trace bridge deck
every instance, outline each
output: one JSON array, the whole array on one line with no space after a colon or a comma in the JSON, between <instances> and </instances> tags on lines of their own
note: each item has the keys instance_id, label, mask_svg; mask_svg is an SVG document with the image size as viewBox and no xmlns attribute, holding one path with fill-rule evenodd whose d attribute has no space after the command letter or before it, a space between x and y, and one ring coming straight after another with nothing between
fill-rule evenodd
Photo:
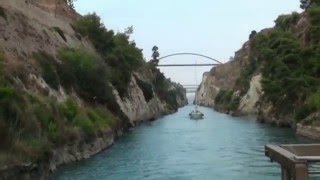
<instances>
[{"instance_id":1,"label":"bridge deck","mask_svg":"<svg viewBox=\"0 0 320 180\"><path fill-rule=\"evenodd\" d=\"M220 64L160 64L156 66L163 67L175 67L182 66L180 67L187 66L216 66Z\"/></svg>"}]
</instances>

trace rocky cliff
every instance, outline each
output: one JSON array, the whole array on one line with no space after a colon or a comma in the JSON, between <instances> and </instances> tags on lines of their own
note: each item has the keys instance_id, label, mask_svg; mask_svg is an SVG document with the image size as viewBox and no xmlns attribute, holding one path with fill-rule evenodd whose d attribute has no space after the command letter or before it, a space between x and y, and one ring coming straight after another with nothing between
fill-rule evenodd
<instances>
[{"instance_id":1,"label":"rocky cliff","mask_svg":"<svg viewBox=\"0 0 320 180\"><path fill-rule=\"evenodd\" d=\"M236 116L241 115L256 117L258 121L276 125L297 128L297 133L308 137L315 138L319 137L318 125L319 117L314 115L320 110L319 87L320 78L319 73L319 48L318 50L320 20L319 22L320 3L314 2L311 7L301 14L295 13L288 15L281 15L275 22L275 27L263 30L260 32L252 31L249 39L240 50L236 52L234 60L219 66L213 68L211 71L204 74L203 80L197 93L197 103L205 106L209 106L219 111L229 113Z\"/></svg>"},{"instance_id":2,"label":"rocky cliff","mask_svg":"<svg viewBox=\"0 0 320 180\"><path fill-rule=\"evenodd\" d=\"M94 14L83 17L78 14L62 0L0 0L0 7L0 161L0 179L43 179L60 165L87 158L103 150L112 144L116 135L128 128L145 121L154 119L162 115L175 112L179 107L184 106L187 102L185 90L181 86L166 79L161 72L152 65L144 62L141 51L135 46L134 42L130 42L127 34L123 33L116 34L107 28L100 22L100 18Z\"/></svg>"},{"instance_id":3,"label":"rocky cliff","mask_svg":"<svg viewBox=\"0 0 320 180\"><path fill-rule=\"evenodd\" d=\"M204 73L202 82L201 83L199 89L196 93L196 99L198 104L205 106L209 106L213 107L215 104L215 98L221 90L234 89L240 76L241 70L247 66L248 62L248 58L249 46L247 42L240 50L235 53L234 61L231 61L221 65L215 67L209 72Z\"/></svg>"}]
</instances>

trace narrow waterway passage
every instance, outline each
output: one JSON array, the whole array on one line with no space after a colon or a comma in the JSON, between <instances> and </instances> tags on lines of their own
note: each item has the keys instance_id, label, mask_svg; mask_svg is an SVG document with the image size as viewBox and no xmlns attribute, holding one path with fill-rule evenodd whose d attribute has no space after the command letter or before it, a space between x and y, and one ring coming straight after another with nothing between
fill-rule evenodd
<instances>
[{"instance_id":1,"label":"narrow waterway passage","mask_svg":"<svg viewBox=\"0 0 320 180\"><path fill-rule=\"evenodd\" d=\"M52 175L51 179L65 180L69 180L73 179L78 180L141 180L145 179L150 180L160 180L164 179L173 180L276 180L280 179L280 169L276 163L270 163L268 159L264 155L264 145L270 143L293 143L305 141L296 137L293 130L277 128L257 123L255 121L244 118L236 118L216 112L209 108L200 107L199 109L205 114L205 119L197 121L188 119L188 113L194 108L192 104L180 109L177 113L163 117L153 122L146 123L125 134L117 140L114 146L94 157L62 168Z\"/></svg>"}]
</instances>

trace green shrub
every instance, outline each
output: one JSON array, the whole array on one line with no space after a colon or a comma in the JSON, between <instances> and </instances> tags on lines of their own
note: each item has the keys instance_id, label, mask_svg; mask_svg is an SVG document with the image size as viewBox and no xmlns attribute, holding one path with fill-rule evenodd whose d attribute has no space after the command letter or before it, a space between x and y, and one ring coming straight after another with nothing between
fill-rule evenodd
<instances>
[{"instance_id":1,"label":"green shrub","mask_svg":"<svg viewBox=\"0 0 320 180\"><path fill-rule=\"evenodd\" d=\"M240 97L236 96L238 97L233 97L228 106L228 109L235 111L239 106L240 105L240 101L241 101Z\"/></svg>"},{"instance_id":2,"label":"green shrub","mask_svg":"<svg viewBox=\"0 0 320 180\"><path fill-rule=\"evenodd\" d=\"M84 115L78 114L74 119L74 124L82 129L86 135L90 136L88 137L93 137L95 134L95 129L94 125L90 119Z\"/></svg>"},{"instance_id":3,"label":"green shrub","mask_svg":"<svg viewBox=\"0 0 320 180\"><path fill-rule=\"evenodd\" d=\"M25 109L25 105L23 99L21 98L21 94L19 94L16 90L11 87L0 87L0 107L1 105L0 112L0 119L4 120L7 124L13 128L14 128L18 127L22 117L23 117L23 110Z\"/></svg>"},{"instance_id":4,"label":"green shrub","mask_svg":"<svg viewBox=\"0 0 320 180\"><path fill-rule=\"evenodd\" d=\"M309 116L312 112L312 109L307 105L303 105L299 107L298 107L295 112L295 118L296 122L299 122L304 119L308 117L308 114Z\"/></svg>"},{"instance_id":5,"label":"green shrub","mask_svg":"<svg viewBox=\"0 0 320 180\"><path fill-rule=\"evenodd\" d=\"M101 22L100 17L93 13L94 14L89 14L84 16L77 21L74 25L75 30L83 36L88 36L88 37L91 41L97 50L103 55L111 51L114 46L113 38L114 32L112 31L108 31L105 27L103 23Z\"/></svg>"},{"instance_id":6,"label":"green shrub","mask_svg":"<svg viewBox=\"0 0 320 180\"><path fill-rule=\"evenodd\" d=\"M40 52L38 53L34 53L33 56L38 62L40 64L42 71L42 75L45 81L53 88L57 90L58 90L60 83L59 84L59 79L54 66L54 58L48 54L44 52Z\"/></svg>"},{"instance_id":7,"label":"green shrub","mask_svg":"<svg viewBox=\"0 0 320 180\"><path fill-rule=\"evenodd\" d=\"M126 97L128 88L128 84L130 83L132 76L132 72L138 69L142 64L142 59L143 59L141 50L135 47L135 44L129 42L129 37L124 34L118 33L113 37L115 46L110 53L106 56L105 61L108 65L112 67L110 76L112 85L117 89L121 97Z\"/></svg>"},{"instance_id":8,"label":"green shrub","mask_svg":"<svg viewBox=\"0 0 320 180\"><path fill-rule=\"evenodd\" d=\"M252 33L249 35L249 39L252 40L250 39L254 38L257 33L258 32L254 30L250 32Z\"/></svg>"},{"instance_id":9,"label":"green shrub","mask_svg":"<svg viewBox=\"0 0 320 180\"><path fill-rule=\"evenodd\" d=\"M74 102L74 100L70 98L68 98L64 103L60 104L60 109L63 114L69 122L72 122L75 117L77 114L79 110L78 111L78 106L76 102Z\"/></svg>"},{"instance_id":10,"label":"green shrub","mask_svg":"<svg viewBox=\"0 0 320 180\"><path fill-rule=\"evenodd\" d=\"M110 76L109 76L111 84L116 88L122 98L127 96L128 85L130 81L132 76L132 72L138 69L143 63L143 59L142 50L137 48L134 42L129 41L129 36L124 33L117 33L115 36L113 31L109 31L100 20L100 17L95 14L89 14L79 19L74 25L75 31L83 36L87 36L101 55L104 57L106 64L110 66Z\"/></svg>"},{"instance_id":11,"label":"green shrub","mask_svg":"<svg viewBox=\"0 0 320 180\"><path fill-rule=\"evenodd\" d=\"M247 92L250 87L250 84L251 78L255 71L257 71L258 65L258 63L254 58L250 57L249 59L250 61L249 66L248 64L247 68L243 69L240 74L240 78L237 81L237 85L241 87L241 94L243 94Z\"/></svg>"},{"instance_id":12,"label":"green shrub","mask_svg":"<svg viewBox=\"0 0 320 180\"><path fill-rule=\"evenodd\" d=\"M311 24L310 30L309 34L310 33L311 42L314 44L316 44L320 42L320 6L312 6L311 8L307 10L308 14L309 15Z\"/></svg>"},{"instance_id":13,"label":"green shrub","mask_svg":"<svg viewBox=\"0 0 320 180\"><path fill-rule=\"evenodd\" d=\"M283 107L292 105L292 99L298 99L307 95L308 91L306 87L312 84L314 84L312 78L304 78L307 77L315 77L316 74L312 73L309 69L312 69L310 63L314 65L315 64L310 62L313 61L308 51L304 51L300 44L298 39L290 32L282 30L276 30L267 35L258 35L253 39L251 56L257 57L259 64L254 65L252 64L257 62L250 61L249 67L255 67L252 69L257 69L261 67L263 75L262 86L265 93L265 97L281 110ZM249 71L250 69L245 71Z\"/></svg>"},{"instance_id":14,"label":"green shrub","mask_svg":"<svg viewBox=\"0 0 320 180\"><path fill-rule=\"evenodd\" d=\"M35 112L35 114L38 119L43 124L44 128L48 129L49 125L54 121L54 118L51 112L46 106L46 105L38 103L38 104L33 106L33 108Z\"/></svg>"},{"instance_id":15,"label":"green shrub","mask_svg":"<svg viewBox=\"0 0 320 180\"><path fill-rule=\"evenodd\" d=\"M320 68L320 49L318 44L320 31L319 25L320 21L319 15L320 9L313 7L308 10L311 22L310 32L311 42L310 46L302 46L300 41L293 33L292 29L299 18L299 14L280 16L276 21L276 28L268 33L259 33L252 38L250 43L251 49L249 56L249 65L241 73L238 83L242 89L242 93L247 91L251 77L256 72L262 71L263 77L261 81L265 99L272 103L275 108L277 108L279 113L287 113L292 112L292 109L296 109L295 115L297 120L300 120L312 113L317 106L316 101L313 102L309 99L317 99L316 95L313 95L313 92L317 91L320 80L319 76ZM216 99L224 103L223 99L229 100L227 95L221 94ZM301 104L307 99L305 106L300 108Z\"/></svg>"},{"instance_id":16,"label":"green shrub","mask_svg":"<svg viewBox=\"0 0 320 180\"><path fill-rule=\"evenodd\" d=\"M101 129L102 127L102 131L105 128L109 127L110 128L114 128L115 126L115 117L109 112L105 109L96 107L89 110L88 111L88 116L89 118L93 123L97 129Z\"/></svg>"},{"instance_id":17,"label":"green shrub","mask_svg":"<svg viewBox=\"0 0 320 180\"><path fill-rule=\"evenodd\" d=\"M177 92L173 90L168 90L170 91L165 92L164 98L165 102L169 105L169 107L176 109L178 108L177 99Z\"/></svg>"},{"instance_id":18,"label":"green shrub","mask_svg":"<svg viewBox=\"0 0 320 180\"><path fill-rule=\"evenodd\" d=\"M230 90L220 90L216 97L215 96L215 101L216 107L217 109L226 110L230 110L235 111L238 107L240 103L240 97L238 96L234 96L234 92Z\"/></svg>"},{"instance_id":19,"label":"green shrub","mask_svg":"<svg viewBox=\"0 0 320 180\"><path fill-rule=\"evenodd\" d=\"M128 86L131 80L131 73L128 69L119 67L116 68L114 67L109 71L111 71L109 76L111 84L113 85L118 92L121 98L127 97L128 95Z\"/></svg>"},{"instance_id":20,"label":"green shrub","mask_svg":"<svg viewBox=\"0 0 320 180\"><path fill-rule=\"evenodd\" d=\"M276 24L276 28L278 28L282 30L286 31L291 29L291 26L294 26L297 22L299 18L299 13L295 12L291 13L293 14L285 15L280 15L275 22Z\"/></svg>"},{"instance_id":21,"label":"green shrub","mask_svg":"<svg viewBox=\"0 0 320 180\"><path fill-rule=\"evenodd\" d=\"M224 104L222 103L230 102L232 100L233 92L233 91L224 90L220 90L218 94L215 99L215 102L219 104Z\"/></svg>"},{"instance_id":22,"label":"green shrub","mask_svg":"<svg viewBox=\"0 0 320 180\"><path fill-rule=\"evenodd\" d=\"M36 116L37 120L41 122L43 131L48 133L48 137L51 141L56 142L58 137L58 131L56 123L55 118L52 112L52 109L48 108L45 104L39 102L39 101L33 103L33 111Z\"/></svg>"},{"instance_id":23,"label":"green shrub","mask_svg":"<svg viewBox=\"0 0 320 180\"><path fill-rule=\"evenodd\" d=\"M320 92L318 89L318 91L310 95L307 100L307 105L316 111L319 111L320 109Z\"/></svg>"},{"instance_id":24,"label":"green shrub","mask_svg":"<svg viewBox=\"0 0 320 180\"><path fill-rule=\"evenodd\" d=\"M320 26L311 26L310 29L310 37L313 43L319 43L320 41Z\"/></svg>"},{"instance_id":25,"label":"green shrub","mask_svg":"<svg viewBox=\"0 0 320 180\"><path fill-rule=\"evenodd\" d=\"M66 36L65 36L63 31L58 27L53 27L53 28L60 36L66 43L67 41L67 40Z\"/></svg>"},{"instance_id":26,"label":"green shrub","mask_svg":"<svg viewBox=\"0 0 320 180\"><path fill-rule=\"evenodd\" d=\"M48 132L50 140L53 140L51 141L56 142L59 134L58 133L57 125L52 121L49 123L48 130Z\"/></svg>"},{"instance_id":27,"label":"green shrub","mask_svg":"<svg viewBox=\"0 0 320 180\"><path fill-rule=\"evenodd\" d=\"M59 57L62 61L62 64L58 68L60 80L64 87L68 89L75 88L77 92L81 97L90 102L94 101L104 103L106 103L110 98L109 94L112 92L108 84L108 76L105 64L92 55L87 53L83 50L77 49L65 49L59 52Z\"/></svg>"},{"instance_id":28,"label":"green shrub","mask_svg":"<svg viewBox=\"0 0 320 180\"><path fill-rule=\"evenodd\" d=\"M310 18L311 24L314 25L320 25L320 6L314 6L312 7L307 11Z\"/></svg>"}]
</instances>

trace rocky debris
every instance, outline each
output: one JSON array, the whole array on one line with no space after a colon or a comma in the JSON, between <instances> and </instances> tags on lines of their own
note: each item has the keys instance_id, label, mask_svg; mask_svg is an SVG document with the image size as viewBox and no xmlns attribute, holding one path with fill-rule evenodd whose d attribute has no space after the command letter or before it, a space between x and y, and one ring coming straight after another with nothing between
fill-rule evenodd
<instances>
[{"instance_id":1,"label":"rocky debris","mask_svg":"<svg viewBox=\"0 0 320 180\"><path fill-rule=\"evenodd\" d=\"M318 126L304 125L300 123L298 124L297 125L296 133L299 135L310 138L319 140L320 138L320 127Z\"/></svg>"},{"instance_id":2,"label":"rocky debris","mask_svg":"<svg viewBox=\"0 0 320 180\"><path fill-rule=\"evenodd\" d=\"M297 128L296 130L297 134L314 139L320 139L320 112L318 112L310 115L306 118L300 123L297 124Z\"/></svg>"}]
</instances>

